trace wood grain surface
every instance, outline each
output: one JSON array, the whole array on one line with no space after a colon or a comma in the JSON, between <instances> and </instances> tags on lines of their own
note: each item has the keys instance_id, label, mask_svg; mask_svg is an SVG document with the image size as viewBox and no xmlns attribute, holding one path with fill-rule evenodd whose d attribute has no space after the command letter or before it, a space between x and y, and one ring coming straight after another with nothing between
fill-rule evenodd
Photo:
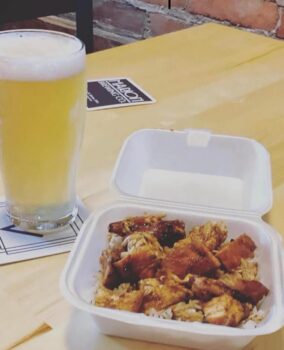
<instances>
[{"instance_id":1,"label":"wood grain surface","mask_svg":"<svg viewBox=\"0 0 284 350\"><path fill-rule=\"evenodd\" d=\"M94 210L113 199L113 195L109 189L109 179L119 150L124 139L133 131L142 128L207 128L217 133L247 136L256 139L265 145L271 155L274 196L274 204L272 209L264 218L280 232L284 232L284 56L284 42L213 24L201 26L129 45L89 55L87 61L87 71L88 79L125 76L131 78L157 99L157 103L148 105L88 112L78 179L78 193L90 209ZM1 290L0 331L0 349L33 350L37 349L74 350L99 350L103 349L120 350L137 349L166 350L175 348L162 345L105 336L98 332L89 316L72 308L60 295L58 284L60 274L67 258L67 254L54 256L0 267ZM246 350L262 350L267 349L280 350L284 349L284 329L274 334L257 338L248 346Z\"/></svg>"}]
</instances>

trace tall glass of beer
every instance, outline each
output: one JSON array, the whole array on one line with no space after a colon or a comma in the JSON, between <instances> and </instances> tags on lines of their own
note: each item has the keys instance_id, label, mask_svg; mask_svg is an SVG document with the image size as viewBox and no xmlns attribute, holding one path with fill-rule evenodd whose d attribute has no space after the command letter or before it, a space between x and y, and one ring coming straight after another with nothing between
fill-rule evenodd
<instances>
[{"instance_id":1,"label":"tall glass of beer","mask_svg":"<svg viewBox=\"0 0 284 350\"><path fill-rule=\"evenodd\" d=\"M13 30L0 32L0 148L2 175L4 184L7 210L13 224L31 232L43 233L56 230L72 221L77 214L75 183L76 171L85 118L86 86L84 70L85 66L85 49L83 43L78 39L70 35L51 31L35 30Z\"/></svg>"}]
</instances>

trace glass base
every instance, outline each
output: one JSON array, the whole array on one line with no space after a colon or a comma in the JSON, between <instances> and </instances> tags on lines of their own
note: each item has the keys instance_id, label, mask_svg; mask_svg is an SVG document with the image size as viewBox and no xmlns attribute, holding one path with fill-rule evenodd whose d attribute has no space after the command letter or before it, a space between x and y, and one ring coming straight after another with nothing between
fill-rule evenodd
<instances>
[{"instance_id":1,"label":"glass base","mask_svg":"<svg viewBox=\"0 0 284 350\"><path fill-rule=\"evenodd\" d=\"M39 216L24 218L23 216L16 215L10 207L7 211L7 213L13 225L14 225L28 232L34 233L40 235L51 233L61 230L74 221L76 217L78 212L77 205L71 213L65 216L52 220L41 220Z\"/></svg>"}]
</instances>

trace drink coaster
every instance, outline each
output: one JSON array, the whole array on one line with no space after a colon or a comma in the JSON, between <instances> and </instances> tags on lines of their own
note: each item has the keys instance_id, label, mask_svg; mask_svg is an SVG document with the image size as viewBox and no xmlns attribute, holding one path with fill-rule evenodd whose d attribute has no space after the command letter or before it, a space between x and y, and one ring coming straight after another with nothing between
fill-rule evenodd
<instances>
[{"instance_id":1,"label":"drink coaster","mask_svg":"<svg viewBox=\"0 0 284 350\"><path fill-rule=\"evenodd\" d=\"M74 243L82 225L87 217L89 213L87 209L82 202L78 199L78 213L74 222L70 224L65 228L59 231L42 236L27 232L11 224L5 210L5 202L0 202L0 265L15 262L37 258L45 256L57 254L70 251Z\"/></svg>"}]
</instances>

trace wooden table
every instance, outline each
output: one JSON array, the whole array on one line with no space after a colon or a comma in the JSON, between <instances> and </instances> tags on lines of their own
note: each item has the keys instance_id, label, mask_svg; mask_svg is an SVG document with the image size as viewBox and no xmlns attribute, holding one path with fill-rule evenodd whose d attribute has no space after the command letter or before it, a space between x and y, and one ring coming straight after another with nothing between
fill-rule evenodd
<instances>
[{"instance_id":1,"label":"wooden table","mask_svg":"<svg viewBox=\"0 0 284 350\"><path fill-rule=\"evenodd\" d=\"M130 77L156 98L158 103L150 105L105 110L88 113L78 181L78 191L88 207L94 210L113 198L108 189L109 178L118 152L125 137L133 131L140 128L209 128L214 132L251 137L263 143L271 153L274 195L274 205L272 211L264 217L280 232L284 232L284 86L284 43L245 32L213 24L209 24L137 43L93 54L88 57L88 78L115 77L126 76ZM17 343L16 350L61 350L144 349L159 350L174 349L166 346L110 337L99 334L88 316L70 307L60 294L58 286L58 280L68 254L55 256L0 267L1 286L0 291L1 302L0 317L0 349L9 349ZM272 335L259 337L247 349L261 350L268 349L279 350L284 348L284 329Z\"/></svg>"}]
</instances>

